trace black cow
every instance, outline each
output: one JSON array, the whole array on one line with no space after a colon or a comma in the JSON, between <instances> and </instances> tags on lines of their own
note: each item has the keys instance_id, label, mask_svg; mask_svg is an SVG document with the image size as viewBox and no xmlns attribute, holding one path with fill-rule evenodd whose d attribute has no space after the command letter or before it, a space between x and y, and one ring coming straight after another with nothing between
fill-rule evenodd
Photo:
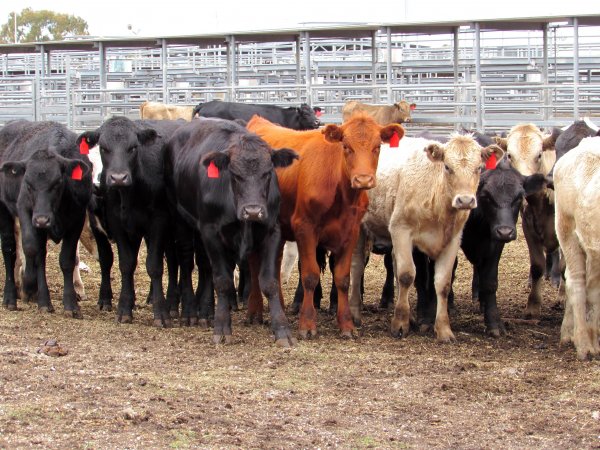
<instances>
[{"instance_id":1,"label":"black cow","mask_svg":"<svg viewBox=\"0 0 600 450\"><path fill-rule=\"evenodd\" d=\"M565 153L579 145L582 139L589 137L600 136L600 129L587 119L576 121L568 127L560 134L555 143L556 161L558 161ZM553 168L550 174L551 176L553 172Z\"/></svg>"},{"instance_id":2,"label":"black cow","mask_svg":"<svg viewBox=\"0 0 600 450\"><path fill-rule=\"evenodd\" d=\"M198 231L201 242L196 242L197 252L204 260L199 261L199 267L209 262L217 298L214 327L214 342L231 342L231 327L230 306L236 294L233 279L234 265L248 257L262 260L259 282L264 295L268 298L273 332L278 345L288 346L293 340L279 294L277 256L281 235L278 219L280 195L274 167L288 167L298 155L288 148L274 151L260 138L233 121L214 119L193 121L177 130L167 145L165 171L170 202L182 219L177 221L177 248L181 274L182 316L190 318L190 322L196 322L198 310L192 288L191 274L193 267L193 234ZM205 309L201 308L201 319L206 320ZM202 270L198 276L207 276ZM205 251L198 252L198 246Z\"/></svg>"},{"instance_id":3,"label":"black cow","mask_svg":"<svg viewBox=\"0 0 600 450\"><path fill-rule=\"evenodd\" d=\"M462 237L461 246L464 254L473 266L473 297L479 299L481 309L483 310L487 332L492 336L497 337L506 332L497 308L496 295L498 284L498 266L505 243L515 240L517 236L516 225L523 198L540 191L547 185L547 179L542 173L525 177L511 167L508 161L503 159L498 164L495 170L487 170L482 174L477 193L477 206L471 213L465 225ZM433 324L435 316L435 296L418 296L419 305L417 309L420 324ZM433 271L429 269L428 277L417 278L417 283L424 283L427 278L432 283ZM428 269L420 263L417 267L417 272ZM419 286L418 292L428 292L427 287Z\"/></svg>"},{"instance_id":4,"label":"black cow","mask_svg":"<svg viewBox=\"0 0 600 450\"><path fill-rule=\"evenodd\" d=\"M193 116L220 118L230 120L240 119L248 122L254 115L258 115L272 122L291 129L300 130L316 129L320 126L320 122L312 108L306 104L303 104L299 107L289 107L285 108L274 105L270 105L217 101L211 101L206 103L202 103L196 106L193 111Z\"/></svg>"},{"instance_id":5,"label":"black cow","mask_svg":"<svg viewBox=\"0 0 600 450\"><path fill-rule=\"evenodd\" d=\"M77 243L84 224L87 206L92 193L91 165L87 156L80 154L76 141L77 136L57 122L31 122L23 120L8 123L0 131L0 233L6 273L4 292L4 306L10 310L16 310L17 295L14 274L14 266L16 257L15 218L20 222L22 244L25 256L25 272L23 278L23 291L26 298L30 299L36 296L39 309L50 312L54 310L51 301L45 273L48 237L57 243L62 241L59 262L64 277L63 304L66 315L76 318L82 318L73 283L73 272L75 267Z\"/></svg>"},{"instance_id":6,"label":"black cow","mask_svg":"<svg viewBox=\"0 0 600 450\"><path fill-rule=\"evenodd\" d=\"M103 168L100 177L100 189L95 201L104 203L99 209L105 216L105 231L117 244L122 283L116 319L122 323L132 323L135 300L134 275L142 239L146 242L147 251L146 268L151 281L149 298L153 306L154 326L171 326L168 304L164 296L162 280L163 270L163 259L170 232L170 220L164 181L164 147L167 140L184 121L150 120L131 120L125 117L116 116L106 121L96 130L85 132L79 136L78 142L85 140L89 146L99 145ZM105 293L101 297L101 308L110 309L110 299ZM106 271L103 267L102 274L106 278Z\"/></svg>"}]
</instances>

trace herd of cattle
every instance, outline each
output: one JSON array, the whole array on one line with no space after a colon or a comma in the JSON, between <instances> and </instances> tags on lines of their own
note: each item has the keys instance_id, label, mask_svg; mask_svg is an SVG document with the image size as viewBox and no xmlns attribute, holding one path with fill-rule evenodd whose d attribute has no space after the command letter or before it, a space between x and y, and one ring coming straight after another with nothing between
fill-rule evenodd
<instances>
[{"instance_id":1,"label":"herd of cattle","mask_svg":"<svg viewBox=\"0 0 600 450\"><path fill-rule=\"evenodd\" d=\"M2 302L7 310L16 310L17 298L36 300L40 310L53 311L45 271L48 238L62 243L59 260L64 279L63 306L67 315L81 318L78 300L85 295L78 270L78 242L97 254L102 272L98 307L111 311L113 295L110 276L114 258L111 242L116 243L121 281L116 320L131 323L136 296L134 278L142 239L147 247L146 269L151 282L148 300L153 305L154 325L168 327L176 317L182 324L207 326L213 320L215 342L231 341L231 309L237 305L238 294L247 301L248 321L263 322L263 294L268 300L272 331L279 346L290 346L296 342L284 311L281 281L283 250L295 241L299 258L298 333L305 338L317 335L316 313L325 253L329 253L335 291L331 302L342 336L352 336L361 321L363 275L369 252L384 254L388 275L381 302L384 307L395 301L390 333L404 338L415 325L423 332L432 327L439 342L455 340L447 314L459 247L473 266L473 298L479 301L489 335L497 337L505 332L496 303L499 261L505 244L515 238L519 213L530 254L530 292L525 315L536 319L541 314L541 281L546 269L551 271L553 283L558 286L566 278L566 303L560 341L574 343L579 359L600 355L600 231L596 203L600 190L600 136L598 128L586 119L547 134L532 124L517 124L503 137L464 131L442 139L426 133L408 138L401 123L410 122L411 105L404 101L388 106L348 102L344 108L342 125L319 123L320 108L259 105L214 101L191 107L174 107L146 101L140 108L141 121L118 116L106 120L98 129L77 135L56 122L12 121L0 129L0 235L6 273ZM417 291L416 320L412 317L408 291L415 284ZM169 274L166 291L163 286L164 260ZM191 272L197 267L199 281L194 289ZM233 276L237 266L241 274L237 290Z\"/></svg>"}]
</instances>

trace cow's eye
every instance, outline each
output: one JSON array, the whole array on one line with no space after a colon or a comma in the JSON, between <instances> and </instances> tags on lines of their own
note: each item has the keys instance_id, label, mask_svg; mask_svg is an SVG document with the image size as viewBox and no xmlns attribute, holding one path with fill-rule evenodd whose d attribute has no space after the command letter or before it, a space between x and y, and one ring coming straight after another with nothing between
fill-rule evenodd
<instances>
[{"instance_id":1,"label":"cow's eye","mask_svg":"<svg viewBox=\"0 0 600 450\"><path fill-rule=\"evenodd\" d=\"M539 153L537 156L537 160L541 160L542 156L542 153Z\"/></svg>"},{"instance_id":2,"label":"cow's eye","mask_svg":"<svg viewBox=\"0 0 600 450\"><path fill-rule=\"evenodd\" d=\"M137 146L133 145L135 146L133 146L129 148L128 148L127 152L129 153L133 153L137 148Z\"/></svg>"},{"instance_id":3,"label":"cow's eye","mask_svg":"<svg viewBox=\"0 0 600 450\"><path fill-rule=\"evenodd\" d=\"M447 173L449 174L453 174L454 172L448 165L444 164L444 168Z\"/></svg>"},{"instance_id":4,"label":"cow's eye","mask_svg":"<svg viewBox=\"0 0 600 450\"><path fill-rule=\"evenodd\" d=\"M100 147L100 151L107 154L111 153L111 150L107 148L104 147Z\"/></svg>"},{"instance_id":5,"label":"cow's eye","mask_svg":"<svg viewBox=\"0 0 600 450\"><path fill-rule=\"evenodd\" d=\"M343 147L344 152L346 155L350 155L354 153L354 150L352 148L345 145Z\"/></svg>"},{"instance_id":6,"label":"cow's eye","mask_svg":"<svg viewBox=\"0 0 600 450\"><path fill-rule=\"evenodd\" d=\"M508 152L507 157L509 161L512 160L512 157L510 153L509 154Z\"/></svg>"},{"instance_id":7,"label":"cow's eye","mask_svg":"<svg viewBox=\"0 0 600 450\"><path fill-rule=\"evenodd\" d=\"M376 155L380 153L380 146L375 146L372 151L374 155L375 153Z\"/></svg>"}]
</instances>

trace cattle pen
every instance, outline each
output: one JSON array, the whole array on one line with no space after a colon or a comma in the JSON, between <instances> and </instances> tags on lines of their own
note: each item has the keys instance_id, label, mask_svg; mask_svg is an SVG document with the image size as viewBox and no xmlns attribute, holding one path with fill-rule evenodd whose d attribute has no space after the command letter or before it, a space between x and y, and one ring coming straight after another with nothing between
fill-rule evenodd
<instances>
[{"instance_id":1,"label":"cattle pen","mask_svg":"<svg viewBox=\"0 0 600 450\"><path fill-rule=\"evenodd\" d=\"M323 109L323 122L340 122L344 102L355 100L378 104L390 104L404 99L416 105L413 128L439 128L445 131L462 127L490 131L505 130L517 122L533 122L540 126L562 126L581 116L600 116L600 27L600 15L583 15L574 17L548 16L424 23L401 23L350 25L207 35L70 39L66 41L0 45L0 124L12 119L56 120L76 130L92 129L112 114L139 118L139 106L147 100L171 104L192 105L216 99L287 106L305 102Z\"/></svg>"}]
</instances>

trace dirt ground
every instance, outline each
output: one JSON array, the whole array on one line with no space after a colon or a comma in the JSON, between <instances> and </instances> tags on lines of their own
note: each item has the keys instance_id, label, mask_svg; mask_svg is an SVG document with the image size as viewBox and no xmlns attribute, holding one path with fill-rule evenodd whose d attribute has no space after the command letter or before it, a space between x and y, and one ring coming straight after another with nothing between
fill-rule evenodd
<instances>
[{"instance_id":1,"label":"dirt ground","mask_svg":"<svg viewBox=\"0 0 600 450\"><path fill-rule=\"evenodd\" d=\"M578 362L573 348L558 348L561 312L552 308L557 294L546 281L542 321L537 325L508 321L509 335L496 340L485 336L482 316L473 312L470 297L471 269L462 254L455 289L458 301L450 317L457 344L437 344L431 335L414 334L400 341L389 335L390 311L375 311L383 279L383 258L373 255L366 277L366 302L369 306L359 339L340 340L334 319L323 310L318 317L319 337L286 350L274 346L267 326L244 326L244 311L234 313L234 344L214 346L210 332L195 328L153 329L151 310L144 302L149 286L147 277L138 269L138 307L132 325L116 324L114 314L96 309L100 269L88 254L82 255L92 272L83 275L89 300L82 302L83 320L64 318L61 313L62 277L57 269L57 250L53 247L48 261L51 296L58 313L40 314L34 305L22 304L16 313L0 309L0 448L102 449L197 448L464 448L600 448L600 361ZM506 246L502 263L498 301L504 319L521 318L527 295L528 255L521 232L519 240ZM66 356L52 357L36 352L51 337L69 352ZM298 276L294 274L285 291L289 302ZM113 268L115 292L119 291L117 272ZM288 316L296 330L296 317Z\"/></svg>"}]
</instances>

